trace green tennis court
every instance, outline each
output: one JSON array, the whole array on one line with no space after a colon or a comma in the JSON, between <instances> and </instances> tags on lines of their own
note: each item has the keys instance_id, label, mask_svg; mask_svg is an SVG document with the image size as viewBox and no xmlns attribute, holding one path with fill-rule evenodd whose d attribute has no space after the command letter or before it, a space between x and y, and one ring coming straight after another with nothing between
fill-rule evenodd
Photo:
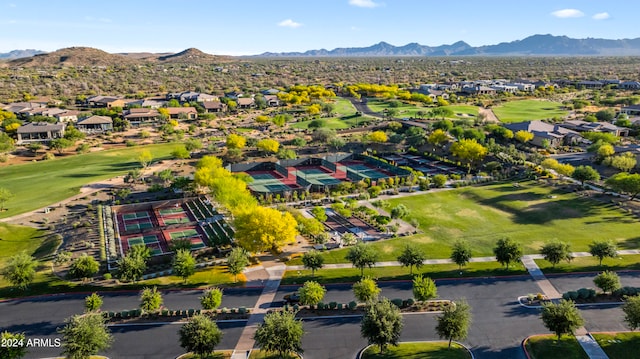
<instances>
[{"instance_id":1,"label":"green tennis court","mask_svg":"<svg viewBox=\"0 0 640 359\"><path fill-rule=\"evenodd\" d=\"M155 235L145 235L147 236L132 237L127 239L129 246L130 247L134 245L140 245L152 243L158 243L159 241L158 237Z\"/></svg>"},{"instance_id":2,"label":"green tennis court","mask_svg":"<svg viewBox=\"0 0 640 359\"><path fill-rule=\"evenodd\" d=\"M166 225L175 224L189 223L190 222L189 218L185 217L180 217L178 218L163 218L163 220Z\"/></svg>"},{"instance_id":3,"label":"green tennis court","mask_svg":"<svg viewBox=\"0 0 640 359\"><path fill-rule=\"evenodd\" d=\"M179 207L177 208L167 208L159 209L158 212L161 216L166 216L176 214L180 214L185 213L184 209Z\"/></svg>"},{"instance_id":4,"label":"green tennis court","mask_svg":"<svg viewBox=\"0 0 640 359\"><path fill-rule=\"evenodd\" d=\"M199 237L199 236L198 232L194 229L189 229L191 230L187 230L175 232L171 232L169 233L170 237L172 240L177 239L193 237Z\"/></svg>"},{"instance_id":5,"label":"green tennis court","mask_svg":"<svg viewBox=\"0 0 640 359\"><path fill-rule=\"evenodd\" d=\"M330 185L336 185L342 182L342 180L335 178L329 173L323 171L317 168L310 168L306 169L297 169L297 176L301 177L310 183L316 185L321 185L325 186Z\"/></svg>"},{"instance_id":6,"label":"green tennis court","mask_svg":"<svg viewBox=\"0 0 640 359\"><path fill-rule=\"evenodd\" d=\"M364 164L349 164L344 166L346 166L348 171L357 174L362 177L367 178L374 179L387 178L391 176L374 168L372 168Z\"/></svg>"},{"instance_id":7,"label":"green tennis court","mask_svg":"<svg viewBox=\"0 0 640 359\"><path fill-rule=\"evenodd\" d=\"M148 212L144 211L143 212L127 213L123 214L122 216L124 220L132 220L142 218L148 218L150 217Z\"/></svg>"},{"instance_id":8,"label":"green tennis court","mask_svg":"<svg viewBox=\"0 0 640 359\"><path fill-rule=\"evenodd\" d=\"M254 180L249 184L249 188L255 192L273 192L288 191L293 188L281 182L281 180L275 177L269 173L251 173L247 172Z\"/></svg>"},{"instance_id":9,"label":"green tennis court","mask_svg":"<svg viewBox=\"0 0 640 359\"><path fill-rule=\"evenodd\" d=\"M141 222L143 223L127 224L125 225L126 231L132 231L151 228L153 227L153 224L150 222Z\"/></svg>"}]
</instances>

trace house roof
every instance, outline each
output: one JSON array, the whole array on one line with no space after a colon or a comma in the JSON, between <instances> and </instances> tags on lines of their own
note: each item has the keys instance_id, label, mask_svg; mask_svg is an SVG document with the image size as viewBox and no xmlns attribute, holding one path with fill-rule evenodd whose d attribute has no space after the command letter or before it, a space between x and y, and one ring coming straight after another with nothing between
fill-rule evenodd
<instances>
[{"instance_id":1,"label":"house roof","mask_svg":"<svg viewBox=\"0 0 640 359\"><path fill-rule=\"evenodd\" d=\"M508 124L504 126L514 132L522 130L529 132L536 133L554 133L558 134L565 135L570 133L577 134L577 132L571 130L554 124L550 124L539 120L530 121L515 123Z\"/></svg>"},{"instance_id":2,"label":"house roof","mask_svg":"<svg viewBox=\"0 0 640 359\"><path fill-rule=\"evenodd\" d=\"M167 109L170 115L174 114L189 113L197 113L197 110L193 107L169 107Z\"/></svg>"},{"instance_id":3,"label":"house roof","mask_svg":"<svg viewBox=\"0 0 640 359\"><path fill-rule=\"evenodd\" d=\"M112 118L108 116L99 116L95 115L78 121L77 124L79 125L100 124L112 124L113 122Z\"/></svg>"},{"instance_id":4,"label":"house roof","mask_svg":"<svg viewBox=\"0 0 640 359\"><path fill-rule=\"evenodd\" d=\"M248 97L242 97L237 99L237 104L240 105L251 105L255 103L255 102L254 98Z\"/></svg>"},{"instance_id":5,"label":"house roof","mask_svg":"<svg viewBox=\"0 0 640 359\"><path fill-rule=\"evenodd\" d=\"M203 103L203 107L206 109L223 109L225 106L222 102L218 101L208 101Z\"/></svg>"},{"instance_id":6,"label":"house roof","mask_svg":"<svg viewBox=\"0 0 640 359\"><path fill-rule=\"evenodd\" d=\"M149 117L155 117L160 115L158 111L154 109L142 108L133 108L126 111L125 110L126 115L124 115L125 120L126 119L136 118Z\"/></svg>"},{"instance_id":7,"label":"house roof","mask_svg":"<svg viewBox=\"0 0 640 359\"><path fill-rule=\"evenodd\" d=\"M58 123L54 124L44 122L33 122L19 127L17 131L19 133L36 133L54 131L52 132L59 131L63 131L66 125Z\"/></svg>"}]
</instances>

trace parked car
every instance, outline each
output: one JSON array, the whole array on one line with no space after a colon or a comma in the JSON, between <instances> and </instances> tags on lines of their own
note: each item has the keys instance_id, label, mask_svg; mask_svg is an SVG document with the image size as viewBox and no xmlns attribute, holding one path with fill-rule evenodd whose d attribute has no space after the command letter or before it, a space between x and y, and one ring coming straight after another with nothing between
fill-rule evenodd
<instances>
[{"instance_id":1,"label":"parked car","mask_svg":"<svg viewBox=\"0 0 640 359\"><path fill-rule=\"evenodd\" d=\"M295 293L291 293L284 296L284 299L285 303L292 304L298 303L300 301L300 297L298 293L296 291Z\"/></svg>"}]
</instances>

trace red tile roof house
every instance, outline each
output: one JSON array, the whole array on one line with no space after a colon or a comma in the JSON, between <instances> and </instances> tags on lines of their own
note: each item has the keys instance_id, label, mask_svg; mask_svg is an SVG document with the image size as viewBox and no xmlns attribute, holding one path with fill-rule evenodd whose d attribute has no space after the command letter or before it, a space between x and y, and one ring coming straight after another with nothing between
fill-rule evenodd
<instances>
[{"instance_id":1,"label":"red tile roof house","mask_svg":"<svg viewBox=\"0 0 640 359\"><path fill-rule=\"evenodd\" d=\"M102 133L114 130L113 129L113 121L111 117L107 116L99 116L95 115L78 121L76 125L79 131L87 133Z\"/></svg>"},{"instance_id":2,"label":"red tile roof house","mask_svg":"<svg viewBox=\"0 0 640 359\"><path fill-rule=\"evenodd\" d=\"M61 123L53 124L45 122L34 122L19 127L17 131L17 138L18 136L17 144L26 144L36 142L42 143L49 142L54 139L62 138L64 135L65 124Z\"/></svg>"},{"instance_id":3,"label":"red tile roof house","mask_svg":"<svg viewBox=\"0 0 640 359\"><path fill-rule=\"evenodd\" d=\"M167 109L169 113L170 118L173 119L187 119L191 120L193 119L197 119L198 115L197 114L197 110L193 107L169 107Z\"/></svg>"}]
</instances>

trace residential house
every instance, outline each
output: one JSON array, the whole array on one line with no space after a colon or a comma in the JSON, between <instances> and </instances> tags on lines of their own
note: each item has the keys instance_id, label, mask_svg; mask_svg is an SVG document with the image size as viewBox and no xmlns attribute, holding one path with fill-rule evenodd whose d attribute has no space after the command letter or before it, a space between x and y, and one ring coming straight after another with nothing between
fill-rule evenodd
<instances>
[{"instance_id":1,"label":"residential house","mask_svg":"<svg viewBox=\"0 0 640 359\"><path fill-rule=\"evenodd\" d=\"M261 91L262 94L265 95L277 95L280 91L281 90L270 88L272 89L269 89Z\"/></svg>"},{"instance_id":2,"label":"residential house","mask_svg":"<svg viewBox=\"0 0 640 359\"><path fill-rule=\"evenodd\" d=\"M551 124L537 120L507 124L504 127L509 129L515 133L522 130L532 133L534 136L530 143L543 148L547 143L550 147L556 147L565 144L572 144L583 143L584 139L580 136L578 132L571 130L555 124Z\"/></svg>"},{"instance_id":3,"label":"residential house","mask_svg":"<svg viewBox=\"0 0 640 359\"><path fill-rule=\"evenodd\" d=\"M198 117L196 108L192 107L169 107L167 109L169 113L170 118L173 119L186 119L190 120L197 119L197 116Z\"/></svg>"},{"instance_id":4,"label":"residential house","mask_svg":"<svg viewBox=\"0 0 640 359\"><path fill-rule=\"evenodd\" d=\"M244 93L237 91L230 91L232 92L228 92L224 93L224 96L232 100L236 100L244 95L242 94Z\"/></svg>"},{"instance_id":5,"label":"residential house","mask_svg":"<svg viewBox=\"0 0 640 359\"><path fill-rule=\"evenodd\" d=\"M163 107L166 103L167 102L163 100L149 99L140 99L142 100L137 100L129 103L129 105L134 105L139 106L145 108L157 109Z\"/></svg>"},{"instance_id":6,"label":"residential house","mask_svg":"<svg viewBox=\"0 0 640 359\"><path fill-rule=\"evenodd\" d=\"M263 96L266 102L267 106L272 107L276 107L280 106L280 101L277 95L265 95Z\"/></svg>"},{"instance_id":7,"label":"residential house","mask_svg":"<svg viewBox=\"0 0 640 359\"><path fill-rule=\"evenodd\" d=\"M113 96L102 96L98 95L100 96L95 96L91 97L86 100L89 107L96 108L107 108L118 107L122 108L128 103L134 101L126 101L121 98Z\"/></svg>"},{"instance_id":8,"label":"residential house","mask_svg":"<svg viewBox=\"0 0 640 359\"><path fill-rule=\"evenodd\" d=\"M76 125L77 129L82 132L89 133L101 133L111 131L113 130L113 121L111 117L107 116L99 116L95 115L90 117L79 120Z\"/></svg>"},{"instance_id":9,"label":"residential house","mask_svg":"<svg viewBox=\"0 0 640 359\"><path fill-rule=\"evenodd\" d=\"M157 109L149 108L132 108L127 110L123 111L123 118L129 122L133 127L137 127L143 124L148 123L153 123L158 122L160 114Z\"/></svg>"},{"instance_id":10,"label":"residential house","mask_svg":"<svg viewBox=\"0 0 640 359\"><path fill-rule=\"evenodd\" d=\"M227 105L219 101L209 101L203 103L203 107L204 107L206 113L213 113L226 112L227 110Z\"/></svg>"},{"instance_id":11,"label":"residential house","mask_svg":"<svg viewBox=\"0 0 640 359\"><path fill-rule=\"evenodd\" d=\"M255 101L253 97L241 97L236 100L239 109L246 109L251 108L255 106Z\"/></svg>"},{"instance_id":12,"label":"residential house","mask_svg":"<svg viewBox=\"0 0 640 359\"><path fill-rule=\"evenodd\" d=\"M621 82L618 86L618 88L631 90L635 90L640 89L640 82L636 81L624 81L626 82Z\"/></svg>"},{"instance_id":13,"label":"residential house","mask_svg":"<svg viewBox=\"0 0 640 359\"><path fill-rule=\"evenodd\" d=\"M640 115L640 105L630 105L621 108L621 113L627 114L629 117L636 116Z\"/></svg>"},{"instance_id":14,"label":"residential house","mask_svg":"<svg viewBox=\"0 0 640 359\"><path fill-rule=\"evenodd\" d=\"M605 85L603 82L599 81L590 81L586 80L584 81L580 81L575 84L577 88L581 88L596 89L601 88Z\"/></svg>"},{"instance_id":15,"label":"residential house","mask_svg":"<svg viewBox=\"0 0 640 359\"><path fill-rule=\"evenodd\" d=\"M36 142L44 143L56 139L64 137L65 124L61 123L52 124L47 122L33 122L19 127L17 131L17 144L26 144Z\"/></svg>"},{"instance_id":16,"label":"residential house","mask_svg":"<svg viewBox=\"0 0 640 359\"><path fill-rule=\"evenodd\" d=\"M629 133L629 129L624 127L620 127L610 123L606 122L590 122L579 120L568 120L563 123L559 126L572 130L580 132L598 132L609 133L613 134L617 136L626 137Z\"/></svg>"},{"instance_id":17,"label":"residential house","mask_svg":"<svg viewBox=\"0 0 640 359\"><path fill-rule=\"evenodd\" d=\"M67 110L65 111L57 114L52 117L55 117L59 122L68 123L70 122L73 123L77 122L78 118L78 116L80 113L79 111L71 110Z\"/></svg>"},{"instance_id":18,"label":"residential house","mask_svg":"<svg viewBox=\"0 0 640 359\"><path fill-rule=\"evenodd\" d=\"M477 85L475 86L471 86L463 87L462 90L463 93L474 95L495 95L497 91L493 88L487 86Z\"/></svg>"},{"instance_id":19,"label":"residential house","mask_svg":"<svg viewBox=\"0 0 640 359\"><path fill-rule=\"evenodd\" d=\"M19 116L25 116L25 113L34 110L32 109L45 108L47 107L39 103L23 102L16 103L11 103L1 108L5 111L13 113Z\"/></svg>"}]
</instances>

